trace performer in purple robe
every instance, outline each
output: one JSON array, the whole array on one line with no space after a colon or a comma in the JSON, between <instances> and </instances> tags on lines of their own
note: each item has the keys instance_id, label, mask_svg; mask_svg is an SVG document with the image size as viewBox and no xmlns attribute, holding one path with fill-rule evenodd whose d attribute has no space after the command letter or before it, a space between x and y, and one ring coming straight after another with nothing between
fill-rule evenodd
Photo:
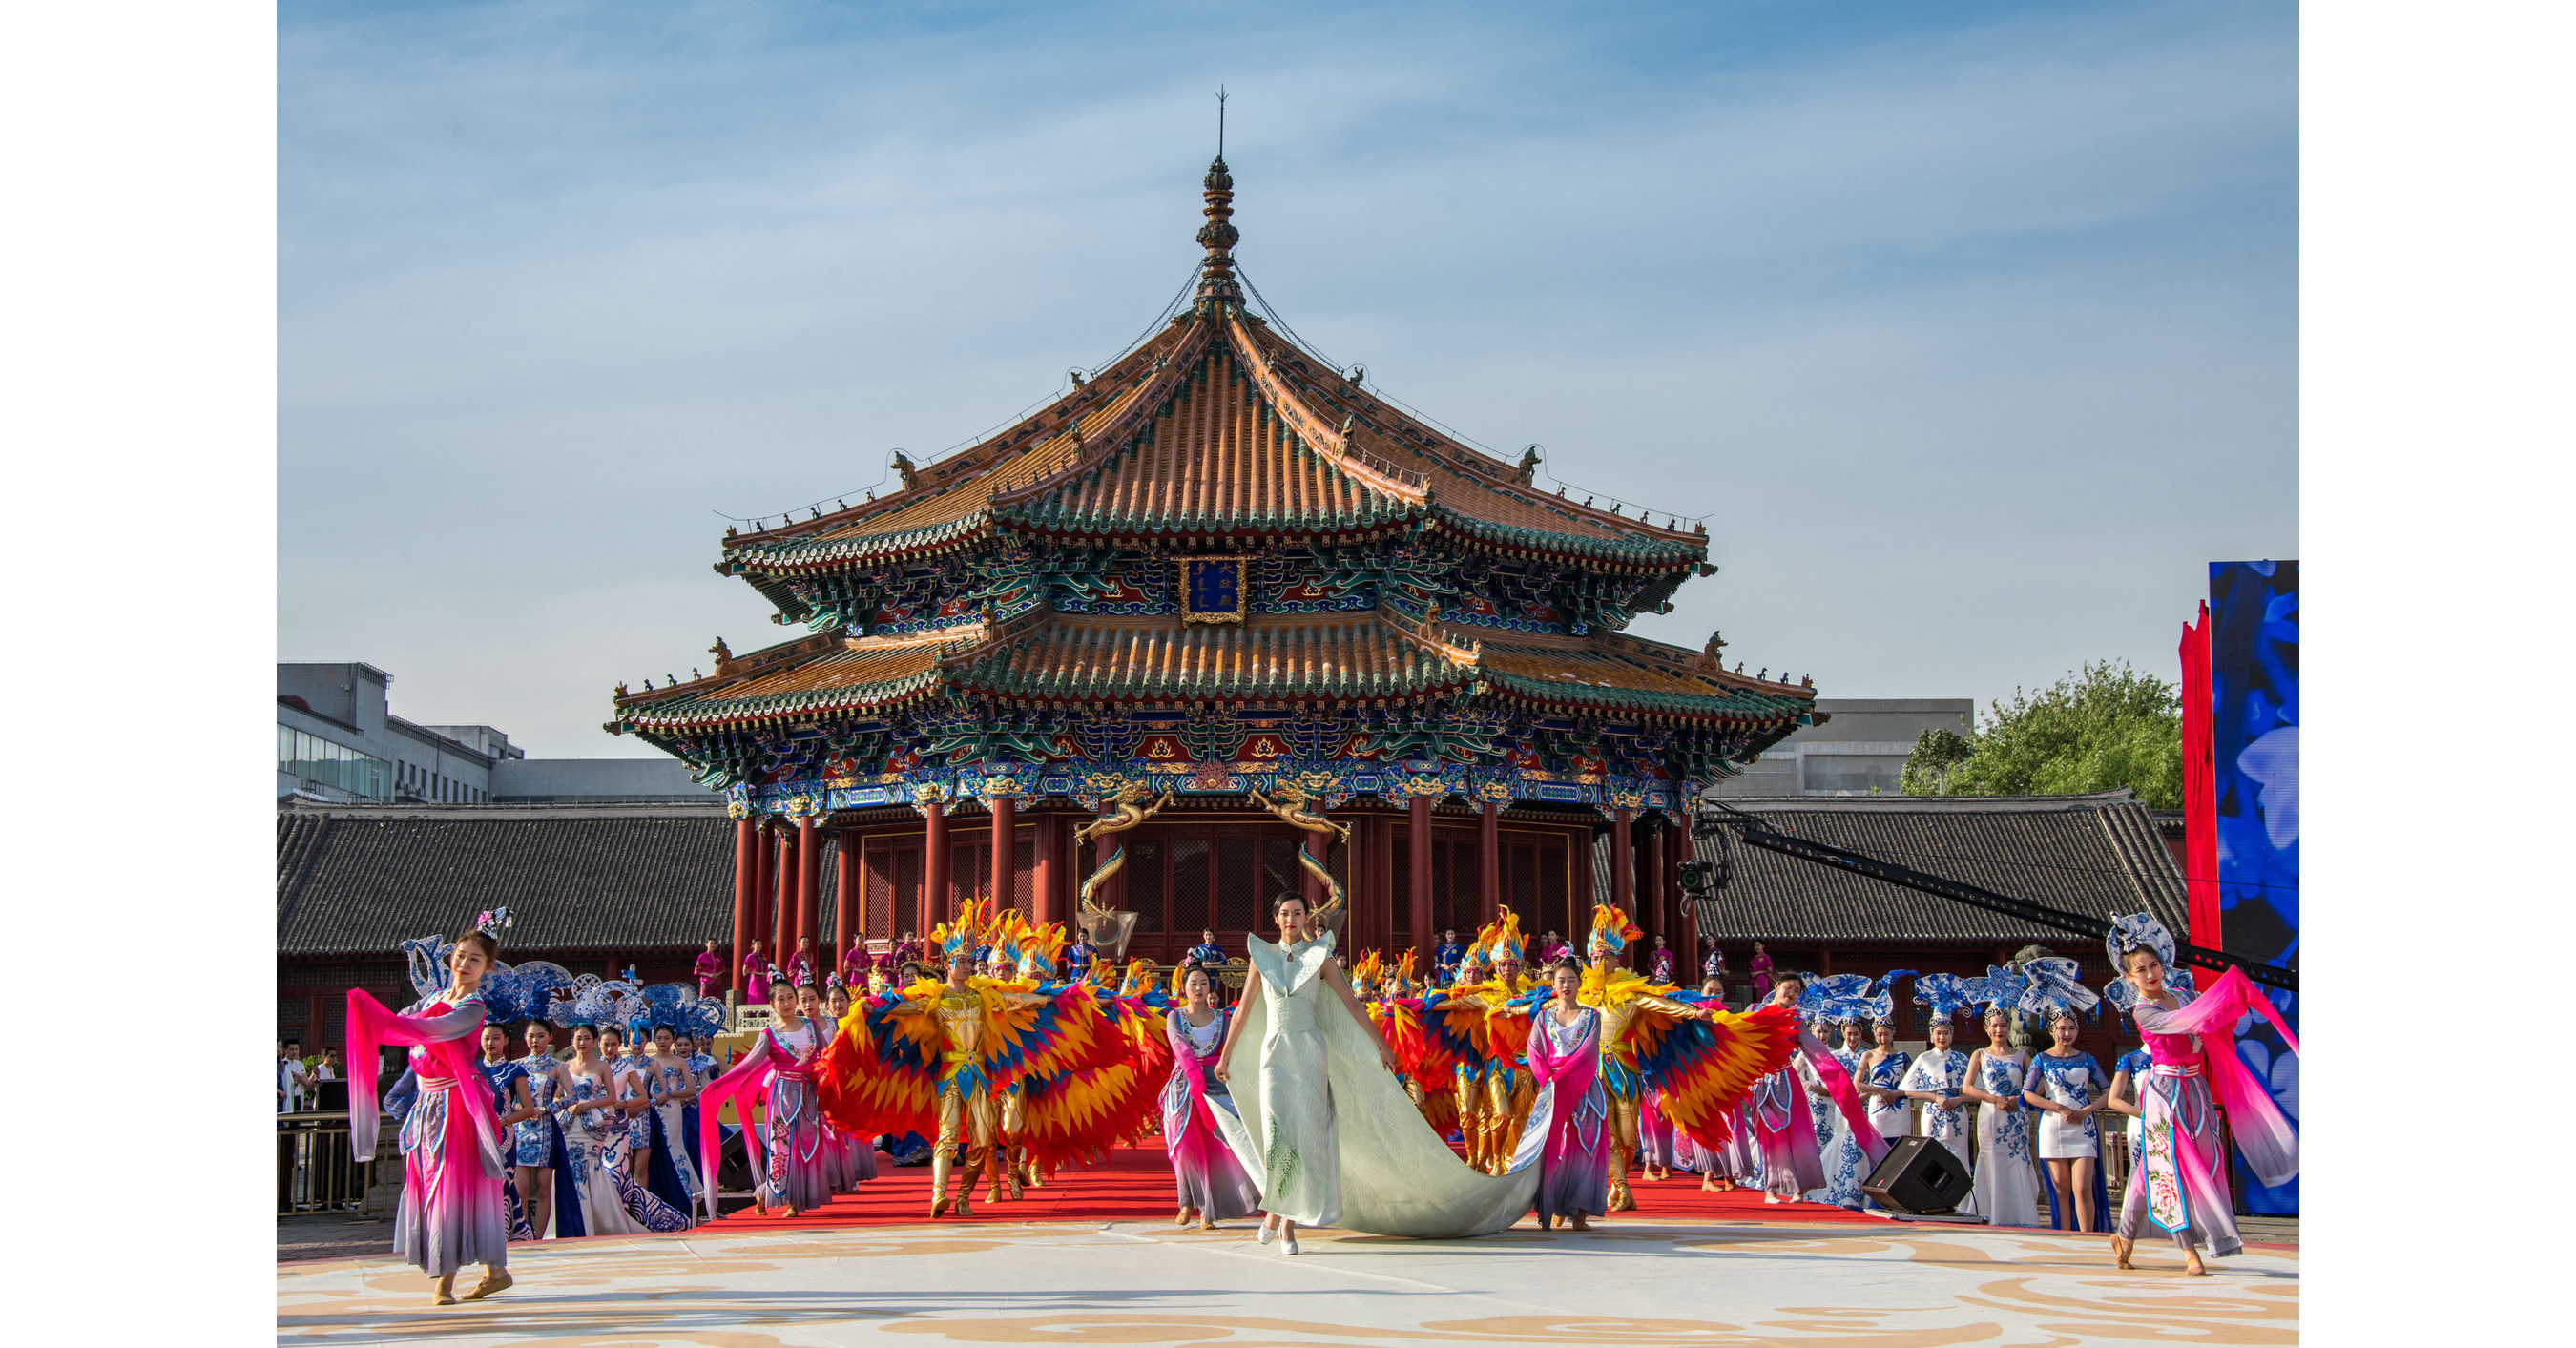
<instances>
[{"instance_id":1,"label":"performer in purple robe","mask_svg":"<svg viewBox=\"0 0 2576 1348\"><path fill-rule=\"evenodd\" d=\"M764 942L754 938L750 951L743 956L742 967L745 978L745 997L748 1004L765 1004L771 1001L770 988L776 976L776 968L764 949Z\"/></svg>"},{"instance_id":2,"label":"performer in purple robe","mask_svg":"<svg viewBox=\"0 0 2576 1348\"><path fill-rule=\"evenodd\" d=\"M716 944L712 939L705 943L704 952L694 960L693 970L700 997L715 997L716 985L723 976L725 969L725 959L716 952Z\"/></svg>"}]
</instances>

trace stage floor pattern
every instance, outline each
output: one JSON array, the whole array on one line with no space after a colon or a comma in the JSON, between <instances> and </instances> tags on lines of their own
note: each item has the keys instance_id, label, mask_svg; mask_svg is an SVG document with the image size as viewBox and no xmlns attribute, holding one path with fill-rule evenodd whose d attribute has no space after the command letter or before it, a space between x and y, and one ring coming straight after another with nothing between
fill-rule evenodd
<instances>
[{"instance_id":1,"label":"stage floor pattern","mask_svg":"<svg viewBox=\"0 0 2576 1348\"><path fill-rule=\"evenodd\" d=\"M425 1277L388 1256L295 1262L278 1267L278 1341L291 1344L432 1343L467 1348L810 1347L859 1343L1169 1348L1292 1348L1408 1344L1614 1348L1780 1345L1826 1348L2124 1343L2295 1344L2298 1338L2298 1251L2264 1246L2212 1265L2216 1277L2185 1279L2170 1245L2141 1249L2136 1272L2116 1272L2101 1236L1895 1222L1806 1207L1681 1214L1683 1180L1646 1187L1647 1207L1580 1234L1522 1226L1478 1241L1422 1242L1326 1231L1309 1234L1295 1258L1254 1243L1249 1220L1210 1233L1173 1227L1167 1193L1148 1194L1138 1156L1107 1174L1067 1176L1038 1203L978 1205L977 1221L928 1223L917 1209L891 1210L901 1189L925 1195L919 1170L892 1170L864 1219L852 1199L796 1224L735 1218L684 1234L514 1245L514 1287L492 1301L431 1308ZM1152 1199L1153 1216L1083 1210L1139 1206Z\"/></svg>"}]
</instances>

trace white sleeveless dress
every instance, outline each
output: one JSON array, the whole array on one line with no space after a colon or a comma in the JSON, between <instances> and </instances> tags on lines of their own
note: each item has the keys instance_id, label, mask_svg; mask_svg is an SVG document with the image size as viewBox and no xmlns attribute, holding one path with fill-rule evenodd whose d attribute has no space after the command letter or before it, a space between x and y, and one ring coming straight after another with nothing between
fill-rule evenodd
<instances>
[{"instance_id":1,"label":"white sleeveless dress","mask_svg":"<svg viewBox=\"0 0 2576 1348\"><path fill-rule=\"evenodd\" d=\"M1430 1129L1398 1080L1379 1062L1377 1033L1354 1018L1318 975L1333 949L1330 935L1289 946L1249 937L1246 950L1262 994L1239 1013L1245 1021L1227 1060L1229 1086L1245 1127L1227 1138L1247 1170L1262 1177L1263 1209L1299 1224L1419 1238L1452 1238L1500 1231L1531 1210L1549 1114L1544 1094L1517 1143L1508 1172L1496 1177L1471 1169Z\"/></svg>"}]
</instances>

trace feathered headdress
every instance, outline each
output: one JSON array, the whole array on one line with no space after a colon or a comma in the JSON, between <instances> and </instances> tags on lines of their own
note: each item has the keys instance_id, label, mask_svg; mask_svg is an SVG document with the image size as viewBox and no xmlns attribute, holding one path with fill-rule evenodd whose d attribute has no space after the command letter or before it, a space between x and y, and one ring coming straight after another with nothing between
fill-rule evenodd
<instances>
[{"instance_id":1,"label":"feathered headdress","mask_svg":"<svg viewBox=\"0 0 2576 1348\"><path fill-rule=\"evenodd\" d=\"M2153 950L2165 968L2166 986L2187 992L2193 988L2190 970L2175 963L2176 944L2170 931L2149 913L2141 912L2114 919L2105 939L2106 951L2119 976L2104 987L2102 996L2123 1012L2134 1009L2140 998L2139 990L2126 973L2126 958L2132 951L2143 948Z\"/></svg>"},{"instance_id":2,"label":"feathered headdress","mask_svg":"<svg viewBox=\"0 0 2576 1348\"><path fill-rule=\"evenodd\" d=\"M957 914L950 922L934 926L930 935L930 944L940 952L943 967L961 958L973 958L981 930L973 910Z\"/></svg>"},{"instance_id":3,"label":"feathered headdress","mask_svg":"<svg viewBox=\"0 0 2576 1348\"><path fill-rule=\"evenodd\" d=\"M1408 947L1401 956L1395 972L1395 979L1401 992L1409 994L1416 985L1415 972L1417 965L1417 950Z\"/></svg>"},{"instance_id":4,"label":"feathered headdress","mask_svg":"<svg viewBox=\"0 0 2576 1348\"><path fill-rule=\"evenodd\" d=\"M1371 950L1361 955L1350 967L1355 991L1365 992L1374 988L1380 982L1383 972L1383 957L1379 951Z\"/></svg>"},{"instance_id":5,"label":"feathered headdress","mask_svg":"<svg viewBox=\"0 0 2576 1348\"><path fill-rule=\"evenodd\" d=\"M1586 948L1587 957L1605 955L1615 957L1624 950L1629 942L1642 937L1643 931L1631 924L1625 911L1614 906L1596 904Z\"/></svg>"},{"instance_id":6,"label":"feathered headdress","mask_svg":"<svg viewBox=\"0 0 2576 1348\"><path fill-rule=\"evenodd\" d=\"M1496 923L1490 925L1479 933L1479 945L1487 962L1497 965L1507 961L1526 965L1526 942L1519 929L1516 912L1506 909ZM1491 933L1490 941L1485 935Z\"/></svg>"},{"instance_id":7,"label":"feathered headdress","mask_svg":"<svg viewBox=\"0 0 2576 1348\"><path fill-rule=\"evenodd\" d=\"M994 923L987 934L986 964L1002 963L1016 967L1021 962L1026 945L1027 931L1024 920L1016 910L1005 910Z\"/></svg>"},{"instance_id":8,"label":"feathered headdress","mask_svg":"<svg viewBox=\"0 0 2576 1348\"><path fill-rule=\"evenodd\" d=\"M1125 972L1119 992L1121 996L1141 996L1152 989L1155 982L1153 961L1140 955L1130 960Z\"/></svg>"},{"instance_id":9,"label":"feathered headdress","mask_svg":"<svg viewBox=\"0 0 2576 1348\"><path fill-rule=\"evenodd\" d=\"M1019 958L1018 971L1022 978L1034 981L1052 975L1056 967L1056 962L1067 941L1066 932L1060 923L1050 920L1026 934Z\"/></svg>"}]
</instances>

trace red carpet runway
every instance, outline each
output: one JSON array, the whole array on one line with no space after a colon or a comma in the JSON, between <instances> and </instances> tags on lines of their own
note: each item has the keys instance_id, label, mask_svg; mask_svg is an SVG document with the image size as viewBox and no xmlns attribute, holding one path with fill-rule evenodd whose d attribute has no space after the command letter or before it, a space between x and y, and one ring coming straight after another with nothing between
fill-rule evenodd
<instances>
[{"instance_id":1,"label":"red carpet runway","mask_svg":"<svg viewBox=\"0 0 2576 1348\"><path fill-rule=\"evenodd\" d=\"M1020 1201L987 1202L979 1185L970 1223L1170 1221L1177 1209L1173 1178L1161 1147L1116 1147L1103 1169L1061 1171L1046 1187L1026 1189ZM1611 1221L1702 1222L1778 1220L1859 1222L1884 1227L1885 1219L1811 1203L1766 1204L1758 1191L1702 1192L1696 1176L1679 1172L1670 1180L1645 1182L1630 1176L1638 1209L1612 1216ZM877 1179L863 1183L856 1194L836 1197L826 1208L797 1217L761 1215L755 1206L721 1217L716 1227L728 1232L921 1222L929 1219L929 1166L895 1167L879 1152ZM953 1213L942 1222L961 1222Z\"/></svg>"}]
</instances>

